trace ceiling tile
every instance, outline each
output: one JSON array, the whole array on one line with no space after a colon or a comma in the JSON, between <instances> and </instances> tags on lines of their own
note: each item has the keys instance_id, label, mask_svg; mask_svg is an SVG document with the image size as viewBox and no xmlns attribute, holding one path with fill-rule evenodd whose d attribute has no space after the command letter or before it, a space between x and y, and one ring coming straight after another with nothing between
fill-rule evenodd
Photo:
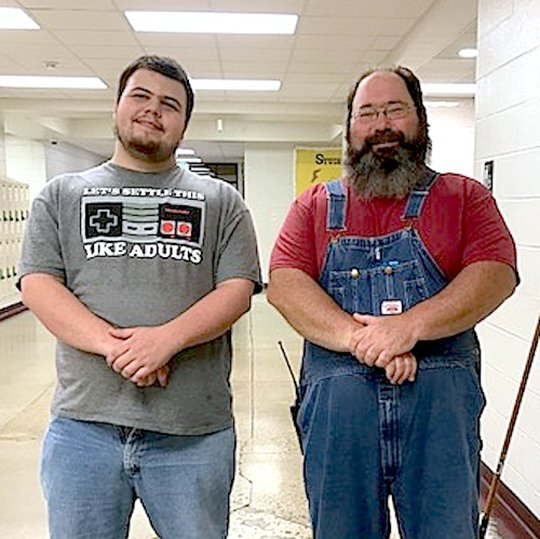
<instances>
[{"instance_id":1,"label":"ceiling tile","mask_svg":"<svg viewBox=\"0 0 540 539\"><path fill-rule=\"evenodd\" d=\"M432 4L434 0L409 0L405 1L387 0L332 0L331 2L327 0L307 0L303 14L307 16L335 16L340 13L350 17L420 17Z\"/></svg>"},{"instance_id":2,"label":"ceiling tile","mask_svg":"<svg viewBox=\"0 0 540 539\"><path fill-rule=\"evenodd\" d=\"M335 74L306 74L292 73L287 76L287 83L298 84L302 84L309 85L321 83L330 83L335 85L341 78L341 75L347 75L349 71L344 71L338 76Z\"/></svg>"},{"instance_id":3,"label":"ceiling tile","mask_svg":"<svg viewBox=\"0 0 540 539\"><path fill-rule=\"evenodd\" d=\"M347 56L344 56L345 53L340 50L327 50L320 48L322 49L301 49L295 50L292 54L292 62L306 62L319 63L323 57L326 63L331 62L343 62L347 60L352 63L356 60L358 56L361 56L362 52L352 49L347 52Z\"/></svg>"},{"instance_id":4,"label":"ceiling tile","mask_svg":"<svg viewBox=\"0 0 540 539\"><path fill-rule=\"evenodd\" d=\"M179 11L207 11L211 9L209 0L153 0L150 2L147 0L114 0L119 9L123 11L128 10Z\"/></svg>"},{"instance_id":5,"label":"ceiling tile","mask_svg":"<svg viewBox=\"0 0 540 539\"><path fill-rule=\"evenodd\" d=\"M56 30L55 35L59 40L67 45L96 45L103 46L105 45L113 47L117 45L138 45L133 33L127 31L123 32L112 31L108 32L99 30Z\"/></svg>"},{"instance_id":6,"label":"ceiling tile","mask_svg":"<svg viewBox=\"0 0 540 539\"><path fill-rule=\"evenodd\" d=\"M210 0L211 9L215 11L225 11L255 13L277 13L300 14L306 1L302 0L214 0Z\"/></svg>"},{"instance_id":7,"label":"ceiling tile","mask_svg":"<svg viewBox=\"0 0 540 539\"><path fill-rule=\"evenodd\" d=\"M368 51L364 51L360 54L355 55L355 59L362 65L375 66L383 62L387 55L387 51L381 50L370 50Z\"/></svg>"},{"instance_id":8,"label":"ceiling tile","mask_svg":"<svg viewBox=\"0 0 540 539\"><path fill-rule=\"evenodd\" d=\"M221 48L221 57L223 61L233 61L237 62L250 61L257 61L262 62L266 61L277 62L288 62L290 55L290 50L285 50L265 49L244 47L246 48Z\"/></svg>"},{"instance_id":9,"label":"ceiling tile","mask_svg":"<svg viewBox=\"0 0 540 539\"><path fill-rule=\"evenodd\" d=\"M116 11L117 9L113 0L94 0L90 3L82 2L75 2L72 0L19 0L19 4L28 9L53 9L57 10L72 9L76 8L77 5L81 5L81 8L86 10L90 8L98 10L103 10Z\"/></svg>"},{"instance_id":10,"label":"ceiling tile","mask_svg":"<svg viewBox=\"0 0 540 539\"><path fill-rule=\"evenodd\" d=\"M17 62L13 59L4 54L0 54L0 73L7 74L20 75L24 74L24 68Z\"/></svg>"},{"instance_id":11,"label":"ceiling tile","mask_svg":"<svg viewBox=\"0 0 540 539\"><path fill-rule=\"evenodd\" d=\"M325 35L329 34L342 35L360 35L365 36L392 35L405 35L412 27L417 20L414 18L400 18L360 17L356 18L350 17L345 18L329 17L302 17L300 22L298 31L299 35L306 34L316 34Z\"/></svg>"},{"instance_id":12,"label":"ceiling tile","mask_svg":"<svg viewBox=\"0 0 540 539\"><path fill-rule=\"evenodd\" d=\"M322 97L326 98L333 94L337 85L336 83L309 83L309 95L314 96ZM294 95L298 95L300 94L305 95L308 89L306 84L302 83L289 82L285 82L280 90L281 96Z\"/></svg>"},{"instance_id":13,"label":"ceiling tile","mask_svg":"<svg viewBox=\"0 0 540 539\"><path fill-rule=\"evenodd\" d=\"M118 58L126 60L132 59L139 55L143 55L144 51L142 47L137 45L118 45L113 47L106 45L79 45L75 44L70 46L70 50L77 56L87 59L97 59Z\"/></svg>"},{"instance_id":14,"label":"ceiling tile","mask_svg":"<svg viewBox=\"0 0 540 539\"><path fill-rule=\"evenodd\" d=\"M52 30L84 30L88 28L90 18L93 24L102 31L121 30L128 31L129 25L125 17L121 13L108 11L98 11L94 9L76 10L59 10L35 9L28 12L32 17L42 28Z\"/></svg>"},{"instance_id":15,"label":"ceiling tile","mask_svg":"<svg viewBox=\"0 0 540 539\"><path fill-rule=\"evenodd\" d=\"M168 56L176 59L179 61L188 61L192 64L196 64L198 62L210 63L211 62L218 64L219 62L219 55L217 49L213 48L191 48L179 46L171 43L169 47L153 47L145 46L146 51L150 54L154 54Z\"/></svg>"},{"instance_id":16,"label":"ceiling tile","mask_svg":"<svg viewBox=\"0 0 540 539\"><path fill-rule=\"evenodd\" d=\"M474 60L458 58L451 59L433 59L430 63L429 70L421 68L417 70L417 75L426 82L445 82L451 79L457 82L469 82L471 83L475 81L475 64Z\"/></svg>"},{"instance_id":17,"label":"ceiling tile","mask_svg":"<svg viewBox=\"0 0 540 539\"><path fill-rule=\"evenodd\" d=\"M0 45L9 44L38 45L53 44L57 44L55 37L45 30L35 30L31 31L27 30L0 30Z\"/></svg>"},{"instance_id":18,"label":"ceiling tile","mask_svg":"<svg viewBox=\"0 0 540 539\"><path fill-rule=\"evenodd\" d=\"M317 35L305 34L297 36L295 44L296 50L301 49L319 49L348 52L351 49L365 49L370 48L376 38L372 36L357 35L353 36Z\"/></svg>"},{"instance_id":19,"label":"ceiling tile","mask_svg":"<svg viewBox=\"0 0 540 539\"><path fill-rule=\"evenodd\" d=\"M288 73L293 74L327 74L334 75L346 72L352 68L351 62L335 61L321 60L317 62L307 61L308 62L293 59L288 67Z\"/></svg>"},{"instance_id":20,"label":"ceiling tile","mask_svg":"<svg viewBox=\"0 0 540 539\"><path fill-rule=\"evenodd\" d=\"M221 34L216 36L216 41L218 46L226 48L245 48L254 47L266 49L275 49L290 48L294 46L296 37L293 35L280 35L276 36L260 35L247 35Z\"/></svg>"},{"instance_id":21,"label":"ceiling tile","mask_svg":"<svg viewBox=\"0 0 540 539\"><path fill-rule=\"evenodd\" d=\"M228 78L243 78L250 77L262 79L265 78L281 78L285 73L287 66L282 62L273 62L267 61L263 63L259 62L249 62L245 61L241 62L231 61L222 61L224 76Z\"/></svg>"},{"instance_id":22,"label":"ceiling tile","mask_svg":"<svg viewBox=\"0 0 540 539\"><path fill-rule=\"evenodd\" d=\"M2 43L2 52L12 57L16 57L20 60L30 59L34 60L38 58L45 60L50 60L68 58L77 58L68 48L57 42L52 41L46 44L43 44L38 47L34 44L9 43Z\"/></svg>"},{"instance_id":23,"label":"ceiling tile","mask_svg":"<svg viewBox=\"0 0 540 539\"><path fill-rule=\"evenodd\" d=\"M127 59L129 60L118 58L111 58L109 59L87 59L86 62L87 64L94 72L99 73L103 72L112 73L119 73L125 69L129 64L133 58Z\"/></svg>"},{"instance_id":24,"label":"ceiling tile","mask_svg":"<svg viewBox=\"0 0 540 539\"><path fill-rule=\"evenodd\" d=\"M396 47L399 43L403 37L402 35L380 35L375 38L371 44L371 48L378 51L381 50L390 50Z\"/></svg>"},{"instance_id":25,"label":"ceiling tile","mask_svg":"<svg viewBox=\"0 0 540 539\"><path fill-rule=\"evenodd\" d=\"M162 50L152 50L151 53L166 56L170 56L176 60L187 72L192 79L211 79L223 77L223 73L219 62L215 60L201 61L203 60L194 60L188 55L184 56L181 54L172 54L168 51Z\"/></svg>"},{"instance_id":26,"label":"ceiling tile","mask_svg":"<svg viewBox=\"0 0 540 539\"><path fill-rule=\"evenodd\" d=\"M134 33L134 35L142 45L147 46L165 47L172 46L179 47L202 48L214 48L217 46L216 37L211 34L181 34L146 32Z\"/></svg>"}]
</instances>

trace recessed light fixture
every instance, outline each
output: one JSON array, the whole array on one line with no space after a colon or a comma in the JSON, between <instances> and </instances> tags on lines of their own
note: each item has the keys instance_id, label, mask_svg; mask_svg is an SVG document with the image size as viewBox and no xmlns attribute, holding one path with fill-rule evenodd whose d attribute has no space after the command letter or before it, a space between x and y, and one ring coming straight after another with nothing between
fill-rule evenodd
<instances>
[{"instance_id":1,"label":"recessed light fixture","mask_svg":"<svg viewBox=\"0 0 540 539\"><path fill-rule=\"evenodd\" d=\"M478 50L475 48L462 48L462 49L458 51L458 55L463 58L476 58L478 54Z\"/></svg>"},{"instance_id":2,"label":"recessed light fixture","mask_svg":"<svg viewBox=\"0 0 540 539\"><path fill-rule=\"evenodd\" d=\"M20 8L8 7L0 7L0 29L22 29L35 30L40 29L39 25Z\"/></svg>"},{"instance_id":3,"label":"recessed light fixture","mask_svg":"<svg viewBox=\"0 0 540 539\"><path fill-rule=\"evenodd\" d=\"M17 88L63 89L106 89L107 85L100 79L96 77L72 77L50 76L22 76L0 75L0 87Z\"/></svg>"},{"instance_id":4,"label":"recessed light fixture","mask_svg":"<svg viewBox=\"0 0 540 539\"><path fill-rule=\"evenodd\" d=\"M471 97L475 95L476 91L476 83L426 83L421 85L423 93L426 95L465 96Z\"/></svg>"},{"instance_id":5,"label":"recessed light fixture","mask_svg":"<svg viewBox=\"0 0 540 539\"><path fill-rule=\"evenodd\" d=\"M281 86L281 81L277 80L265 80L243 79L192 79L191 82L194 89L201 90L229 90L252 91L278 91Z\"/></svg>"},{"instance_id":6,"label":"recessed light fixture","mask_svg":"<svg viewBox=\"0 0 540 539\"><path fill-rule=\"evenodd\" d=\"M134 31L147 32L203 33L230 34L294 34L298 19L298 15L282 14L211 12L125 11L124 13Z\"/></svg>"}]
</instances>

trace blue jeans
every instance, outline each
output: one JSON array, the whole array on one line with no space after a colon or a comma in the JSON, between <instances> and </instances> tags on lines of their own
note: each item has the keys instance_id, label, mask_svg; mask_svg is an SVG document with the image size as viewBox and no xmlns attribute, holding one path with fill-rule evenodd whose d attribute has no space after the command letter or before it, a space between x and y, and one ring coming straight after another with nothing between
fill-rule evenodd
<instances>
[{"instance_id":1,"label":"blue jeans","mask_svg":"<svg viewBox=\"0 0 540 539\"><path fill-rule=\"evenodd\" d=\"M229 512L229 497L234 475L235 431L231 428L207 435L195 436L175 436L101 423L79 421L56 416L51 421L43 445L41 479L48 508L50 537L54 539L123 539L127 537L135 500L139 498L156 533L163 539L222 539L227 537Z\"/></svg>"}]
</instances>

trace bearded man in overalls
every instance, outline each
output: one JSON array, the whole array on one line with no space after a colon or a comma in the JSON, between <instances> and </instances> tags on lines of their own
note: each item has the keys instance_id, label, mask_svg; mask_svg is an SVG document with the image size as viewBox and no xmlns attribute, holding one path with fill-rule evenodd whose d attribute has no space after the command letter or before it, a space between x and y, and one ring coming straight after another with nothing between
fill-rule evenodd
<instances>
[{"instance_id":1,"label":"bearded man in overalls","mask_svg":"<svg viewBox=\"0 0 540 539\"><path fill-rule=\"evenodd\" d=\"M477 537L480 451L479 419L485 403L479 379L481 350L473 327L511 295L517 283L515 244L489 191L476 181L458 174L438 174L426 165L431 145L419 80L408 68L396 67L363 73L349 95L343 178L314 186L294 201L272 252L268 299L305 339L300 388L301 403L297 420L305 458L304 475L315 539L378 539L390 536L388 497L393 498L402 539L473 539Z\"/></svg>"}]
</instances>

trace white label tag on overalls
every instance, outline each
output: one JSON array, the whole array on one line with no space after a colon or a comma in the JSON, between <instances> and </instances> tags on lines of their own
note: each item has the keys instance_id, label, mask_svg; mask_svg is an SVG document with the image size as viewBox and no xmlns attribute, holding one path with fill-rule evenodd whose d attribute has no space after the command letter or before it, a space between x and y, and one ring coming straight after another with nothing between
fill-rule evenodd
<instances>
[{"instance_id":1,"label":"white label tag on overalls","mask_svg":"<svg viewBox=\"0 0 540 539\"><path fill-rule=\"evenodd\" d=\"M389 315L402 314L403 310L402 300L386 300L381 303L381 315Z\"/></svg>"}]
</instances>

